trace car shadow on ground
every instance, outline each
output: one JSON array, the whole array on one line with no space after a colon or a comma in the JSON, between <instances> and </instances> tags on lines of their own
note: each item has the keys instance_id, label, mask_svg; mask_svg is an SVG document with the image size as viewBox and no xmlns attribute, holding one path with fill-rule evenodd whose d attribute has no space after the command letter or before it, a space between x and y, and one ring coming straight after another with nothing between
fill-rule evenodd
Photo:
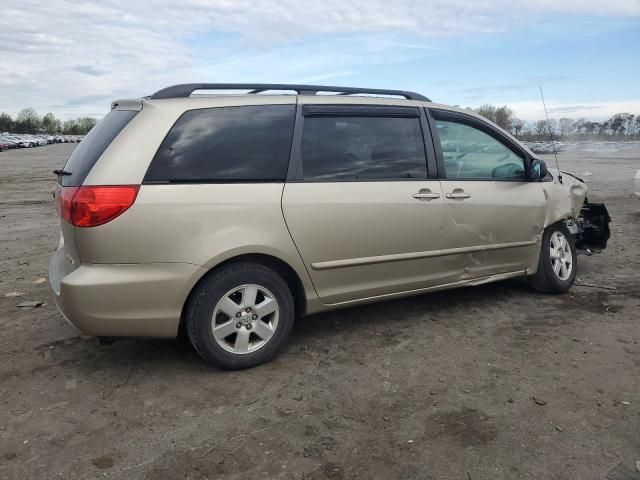
<instances>
[{"instance_id":1,"label":"car shadow on ground","mask_svg":"<svg viewBox=\"0 0 640 480\"><path fill-rule=\"evenodd\" d=\"M507 301L519 295L536 295L523 279L511 279L503 281L474 287L467 287L421 294L399 299L376 302L312 315L299 319L294 328L294 336L303 339L312 337L319 331L334 332L339 335L355 328L359 329L365 327L364 323L372 327L381 325L388 326L390 321L402 323L408 319L417 318L426 319L431 316L441 317L454 309L462 309L473 310L484 306L489 302Z\"/></svg>"},{"instance_id":2,"label":"car shadow on ground","mask_svg":"<svg viewBox=\"0 0 640 480\"><path fill-rule=\"evenodd\" d=\"M514 299L529 301L528 296L534 297L538 295L520 278L484 285L430 293L325 312L298 319L295 324L291 336L280 357L296 356L306 348L318 348L324 345L340 345L356 334L361 338L372 337L381 331L408 330L429 320L438 321L446 318L447 322L455 322L459 315L481 315L488 304L503 303ZM87 373L97 370L107 369L126 380L132 368L143 366L151 375L154 370L180 372L224 372L206 364L192 347L184 334L176 340L167 340L140 338L127 338L117 339L111 344L102 346L96 338L82 336L74 337L65 341L77 351L72 358L84 357L82 362L66 361Z\"/></svg>"}]
</instances>

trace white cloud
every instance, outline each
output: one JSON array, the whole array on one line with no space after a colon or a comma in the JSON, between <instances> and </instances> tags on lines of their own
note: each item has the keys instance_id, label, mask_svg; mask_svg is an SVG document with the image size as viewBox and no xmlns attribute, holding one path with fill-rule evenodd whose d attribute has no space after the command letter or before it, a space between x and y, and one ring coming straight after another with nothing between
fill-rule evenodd
<instances>
[{"instance_id":1,"label":"white cloud","mask_svg":"<svg viewBox=\"0 0 640 480\"><path fill-rule=\"evenodd\" d=\"M3 0L0 18L0 109L13 113L25 106L33 106L42 112L52 110L67 116L105 110L111 97L140 96L172 83L208 80L241 81L265 81L271 78L288 81L347 77L362 66L433 54L429 37L458 35L508 30L549 13L574 13L627 17L640 17L640 3L636 0L563 0L527 0L515 3L511 0L425 0L370 0L307 2L296 0L188 0L177 2L167 0L78 2L67 0ZM424 42L403 42L394 38L402 33L424 38ZM348 44L349 35L366 35L369 42ZM303 51L298 44L311 38L316 51Z\"/></svg>"},{"instance_id":2,"label":"white cloud","mask_svg":"<svg viewBox=\"0 0 640 480\"><path fill-rule=\"evenodd\" d=\"M609 118L617 113L625 112L635 114L640 111L640 100L591 102L578 104L574 103L560 102L547 99L546 103L549 117L557 119L563 117L577 118L584 117L596 120L603 120ZM530 121L540 120L545 118L545 114L541 100L526 100L528 101L510 102L494 102L499 105L507 105L514 110L517 117L523 120Z\"/></svg>"}]
</instances>

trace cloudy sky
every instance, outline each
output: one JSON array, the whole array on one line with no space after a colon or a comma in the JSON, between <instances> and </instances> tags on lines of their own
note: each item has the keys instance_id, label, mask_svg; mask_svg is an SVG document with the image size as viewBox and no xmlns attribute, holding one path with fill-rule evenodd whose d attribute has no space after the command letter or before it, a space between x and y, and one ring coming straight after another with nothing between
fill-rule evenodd
<instances>
[{"instance_id":1,"label":"cloudy sky","mask_svg":"<svg viewBox=\"0 0 640 480\"><path fill-rule=\"evenodd\" d=\"M475 107L483 103L508 104L526 121L542 117L538 85L543 85L551 115L601 119L617 112L640 113L640 0L325 0L320 2L293 0L184 0L116 1L3 0L0 9L0 110L14 114L29 105L42 114L50 110L64 119L84 115L103 116L113 98L145 96L169 84L192 82L249 82L316 83L332 85L406 89L418 91L441 103Z\"/></svg>"}]
</instances>

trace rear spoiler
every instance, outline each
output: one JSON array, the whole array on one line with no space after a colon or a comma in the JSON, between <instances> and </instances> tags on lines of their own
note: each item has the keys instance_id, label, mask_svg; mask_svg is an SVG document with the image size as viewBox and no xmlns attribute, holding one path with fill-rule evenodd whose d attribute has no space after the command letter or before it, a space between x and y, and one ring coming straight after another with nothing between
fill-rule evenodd
<instances>
[{"instance_id":1,"label":"rear spoiler","mask_svg":"<svg viewBox=\"0 0 640 480\"><path fill-rule=\"evenodd\" d=\"M111 110L128 110L141 111L143 106L143 101L140 97L136 99L122 99L116 100L111 103Z\"/></svg>"}]
</instances>

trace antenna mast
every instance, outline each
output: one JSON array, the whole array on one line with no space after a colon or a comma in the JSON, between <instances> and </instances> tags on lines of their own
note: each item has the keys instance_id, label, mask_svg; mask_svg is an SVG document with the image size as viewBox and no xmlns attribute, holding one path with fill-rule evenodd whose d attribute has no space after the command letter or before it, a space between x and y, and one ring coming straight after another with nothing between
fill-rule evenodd
<instances>
[{"instance_id":1,"label":"antenna mast","mask_svg":"<svg viewBox=\"0 0 640 480\"><path fill-rule=\"evenodd\" d=\"M560 170L555 143L554 141L547 110L543 93L542 86L539 86L547 123L547 125L553 149L555 159L558 172L558 177L559 183L562 183L562 174Z\"/></svg>"}]
</instances>

